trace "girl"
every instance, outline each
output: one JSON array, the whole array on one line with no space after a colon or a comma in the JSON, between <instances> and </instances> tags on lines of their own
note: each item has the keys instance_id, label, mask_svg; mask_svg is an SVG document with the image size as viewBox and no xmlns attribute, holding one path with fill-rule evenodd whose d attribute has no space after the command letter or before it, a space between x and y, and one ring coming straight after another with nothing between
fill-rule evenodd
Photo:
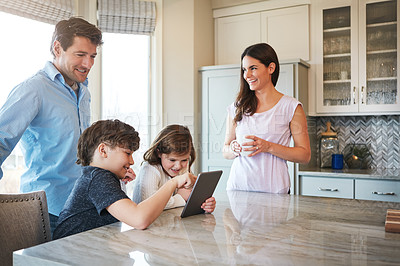
<instances>
[{"instance_id":1,"label":"girl","mask_svg":"<svg viewBox=\"0 0 400 266\"><path fill-rule=\"evenodd\" d=\"M240 90L235 102L228 107L227 128L223 154L226 159L234 159L227 185L227 190L241 190L278 193L288 193L290 186L289 175L286 160L299 163L308 163L311 155L306 118L302 105L297 99L281 94L275 87L279 74L279 61L274 49L266 43L260 43L247 47L241 55L241 79ZM294 141L294 147L288 147L292 136ZM250 155L239 154L243 151L252 151Z\"/></svg>"},{"instance_id":2,"label":"girl","mask_svg":"<svg viewBox=\"0 0 400 266\"><path fill-rule=\"evenodd\" d=\"M135 182L133 196L132 198L134 202L139 203L153 195L158 189L171 179L191 171L189 170L196 157L191 134L187 127L179 125L169 125L162 130L158 135L144 155L144 161L142 165L137 178ZM182 188L176 190L166 205L165 209L167 209L184 206L190 194L191 190ZM210 213L214 211L216 203L215 198L211 197L202 204L202 207L205 211Z\"/></svg>"}]
</instances>

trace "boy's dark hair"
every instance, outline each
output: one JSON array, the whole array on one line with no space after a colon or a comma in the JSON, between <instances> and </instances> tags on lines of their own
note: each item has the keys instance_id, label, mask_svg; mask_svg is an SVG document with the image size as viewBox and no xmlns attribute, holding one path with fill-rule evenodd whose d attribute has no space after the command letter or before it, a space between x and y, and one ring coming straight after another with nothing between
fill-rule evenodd
<instances>
[{"instance_id":1,"label":"boy's dark hair","mask_svg":"<svg viewBox=\"0 0 400 266\"><path fill-rule=\"evenodd\" d=\"M116 119L114 120L100 120L94 123L88 128L83 132L78 141L78 146L77 159L76 163L85 166L89 165L92 162L94 153L98 146L102 143L104 143L112 147L112 148L119 147L128 149L132 151L136 151L139 147L140 138L138 132L131 126Z\"/></svg>"},{"instance_id":2,"label":"boy's dark hair","mask_svg":"<svg viewBox=\"0 0 400 266\"><path fill-rule=\"evenodd\" d=\"M152 165L161 164L161 159L159 158L159 154L166 154L175 153L179 155L184 155L190 152L189 168L196 159L196 155L193 143L192 137L189 130L186 126L176 125L170 125L162 129L151 145L149 149L145 153L143 157L145 161Z\"/></svg>"},{"instance_id":3,"label":"boy's dark hair","mask_svg":"<svg viewBox=\"0 0 400 266\"><path fill-rule=\"evenodd\" d=\"M89 39L91 43L97 46L103 44L102 37L102 32L94 25L81 18L76 17L72 17L67 20L61 20L56 24L52 39L51 44L50 50L54 58L55 56L53 49L54 41L59 41L64 51L66 51L73 43L74 37L79 36L85 37Z\"/></svg>"}]
</instances>

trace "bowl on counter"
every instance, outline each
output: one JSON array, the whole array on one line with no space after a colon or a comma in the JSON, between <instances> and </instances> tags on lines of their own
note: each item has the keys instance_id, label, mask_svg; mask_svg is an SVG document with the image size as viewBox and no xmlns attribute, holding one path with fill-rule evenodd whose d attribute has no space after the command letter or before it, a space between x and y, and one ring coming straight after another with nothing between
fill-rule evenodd
<instances>
[{"instance_id":1,"label":"bowl on counter","mask_svg":"<svg viewBox=\"0 0 400 266\"><path fill-rule=\"evenodd\" d=\"M346 164L349 169L367 169L369 165L369 158L371 155L368 146L365 144L347 144L344 149L343 152L344 160Z\"/></svg>"}]
</instances>

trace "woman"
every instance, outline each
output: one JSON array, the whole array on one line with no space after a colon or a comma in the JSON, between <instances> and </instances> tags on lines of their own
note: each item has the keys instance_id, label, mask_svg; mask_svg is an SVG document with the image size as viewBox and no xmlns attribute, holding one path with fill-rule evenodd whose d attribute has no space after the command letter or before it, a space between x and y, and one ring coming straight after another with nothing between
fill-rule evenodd
<instances>
[{"instance_id":1,"label":"woman","mask_svg":"<svg viewBox=\"0 0 400 266\"><path fill-rule=\"evenodd\" d=\"M289 193L290 181L286 161L301 163L308 163L311 155L307 126L307 120L301 103L294 98L283 94L275 89L279 74L279 61L274 49L266 43L260 43L247 47L241 56L241 81L240 90L234 103L228 107L227 128L223 154L226 159L234 159L227 185L227 190L243 190L276 193ZM252 151L250 155L246 156L239 154L245 151ZM291 136L294 141L294 147L289 147ZM247 140L241 141L243 135Z\"/></svg>"}]
</instances>

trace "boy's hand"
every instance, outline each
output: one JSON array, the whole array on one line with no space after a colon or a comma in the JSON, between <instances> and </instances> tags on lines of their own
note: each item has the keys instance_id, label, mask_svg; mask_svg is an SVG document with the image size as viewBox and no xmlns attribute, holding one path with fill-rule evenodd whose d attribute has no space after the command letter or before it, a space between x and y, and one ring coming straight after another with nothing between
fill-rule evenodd
<instances>
[{"instance_id":1,"label":"boy's hand","mask_svg":"<svg viewBox=\"0 0 400 266\"><path fill-rule=\"evenodd\" d=\"M202 209L206 211L204 212L211 213L214 211L214 210L216 206L216 202L214 197L211 197L207 199L201 206Z\"/></svg>"},{"instance_id":2,"label":"boy's hand","mask_svg":"<svg viewBox=\"0 0 400 266\"><path fill-rule=\"evenodd\" d=\"M127 171L127 172L125 176L126 177L122 179L122 183L123 181L126 185L129 182L133 181L134 179L135 181L136 176L134 172L130 167Z\"/></svg>"}]
</instances>

